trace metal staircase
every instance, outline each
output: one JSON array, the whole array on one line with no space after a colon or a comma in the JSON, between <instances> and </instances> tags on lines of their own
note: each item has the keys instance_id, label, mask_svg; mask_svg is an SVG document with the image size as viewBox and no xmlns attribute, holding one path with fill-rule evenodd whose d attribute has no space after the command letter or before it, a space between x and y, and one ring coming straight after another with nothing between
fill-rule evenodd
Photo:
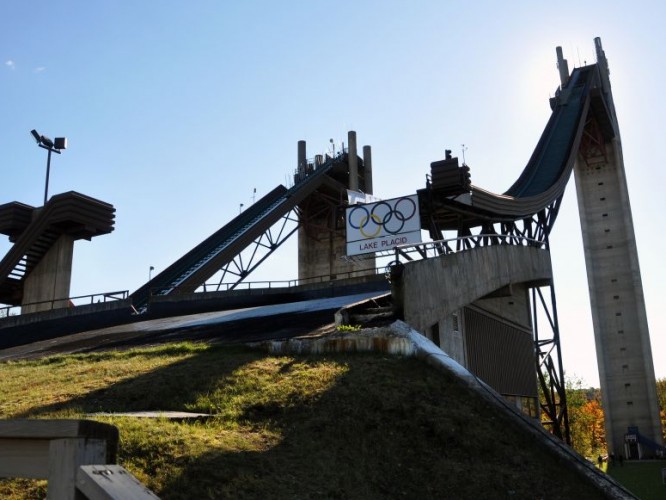
<instances>
[{"instance_id":1,"label":"metal staircase","mask_svg":"<svg viewBox=\"0 0 666 500\"><path fill-rule=\"evenodd\" d=\"M0 205L0 233L8 235L14 244L0 262L0 303L19 305L22 299L24 281L40 262L62 235L66 234L75 239L87 239L113 231L115 209L109 204L76 192L71 191L53 196L43 207L37 208L16 202Z\"/></svg>"}]
</instances>

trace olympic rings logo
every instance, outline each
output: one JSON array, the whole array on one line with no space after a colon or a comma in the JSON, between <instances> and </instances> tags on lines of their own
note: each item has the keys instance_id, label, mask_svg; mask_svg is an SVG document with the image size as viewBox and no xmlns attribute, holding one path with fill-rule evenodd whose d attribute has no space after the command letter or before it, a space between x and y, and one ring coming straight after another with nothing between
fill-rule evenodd
<instances>
[{"instance_id":1,"label":"olympic rings logo","mask_svg":"<svg viewBox=\"0 0 666 500\"><path fill-rule=\"evenodd\" d=\"M361 235L367 239L379 236L383 229L386 234L394 235L400 233L404 227L406 222L416 214L416 203L412 198L405 197L395 200L392 204L386 201L379 202L371 206L359 205L354 206L350 211L348 217L348 222L351 227L360 231Z\"/></svg>"}]
</instances>

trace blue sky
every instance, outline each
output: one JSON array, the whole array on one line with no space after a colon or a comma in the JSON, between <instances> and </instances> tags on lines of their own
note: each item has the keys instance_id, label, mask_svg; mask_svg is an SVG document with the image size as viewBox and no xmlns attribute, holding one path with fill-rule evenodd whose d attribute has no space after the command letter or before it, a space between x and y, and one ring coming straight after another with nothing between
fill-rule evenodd
<instances>
[{"instance_id":1,"label":"blue sky","mask_svg":"<svg viewBox=\"0 0 666 500\"><path fill-rule=\"evenodd\" d=\"M296 164L296 141L307 140L309 156L325 151L331 138L345 142L347 129L357 130L359 143L373 146L375 195L386 198L409 194L422 187L430 162L442 158L445 148L460 156L463 143L474 184L501 193L513 183L525 165L550 114L548 100L559 84L554 48L561 44L571 67L595 61L593 37L601 37L608 58L622 138L657 375L666 377L664 231L654 214L662 212L660 197L666 178L662 149L666 47L661 23L666 9L661 1L610 2L370 1L127 1L37 1L4 3L0 20L0 203L16 200L39 206L43 200L46 155L28 134L33 127L46 136L68 136L70 148L52 160L50 194L75 190L116 205L116 230L110 235L76 243L72 295L135 289L147 280L150 265L160 271L237 214L240 206L251 203L255 187L259 197L289 178ZM588 293L573 181L551 239L566 371L598 386ZM289 243L252 275L252 280L296 278L296 245ZM10 243L1 239L0 254L6 253Z\"/></svg>"}]
</instances>

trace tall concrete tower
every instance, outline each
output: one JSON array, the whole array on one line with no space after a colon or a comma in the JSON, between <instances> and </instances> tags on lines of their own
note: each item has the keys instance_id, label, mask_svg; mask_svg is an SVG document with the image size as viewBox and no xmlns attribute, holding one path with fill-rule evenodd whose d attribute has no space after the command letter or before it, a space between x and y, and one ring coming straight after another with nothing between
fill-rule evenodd
<instances>
[{"instance_id":1,"label":"tall concrete tower","mask_svg":"<svg viewBox=\"0 0 666 500\"><path fill-rule=\"evenodd\" d=\"M312 164L307 160L306 145L305 141L298 142L297 176L310 175L318 169L324 161L333 163L333 167L328 172L326 180L319 188L299 204L298 255L298 271L299 281L303 284L313 281L324 281L375 275L375 256L369 256L361 261L343 260L346 253L346 240L344 216L344 209L347 205L348 194L346 190L359 191L368 194L373 193L371 151L370 146L363 146L363 158L358 157L356 131L348 131L348 147L339 151L331 157L316 156Z\"/></svg>"},{"instance_id":2,"label":"tall concrete tower","mask_svg":"<svg viewBox=\"0 0 666 500\"><path fill-rule=\"evenodd\" d=\"M574 171L585 256L605 420L606 436L609 452L631 458L650 456L655 451L639 439L647 438L659 446L663 444L652 355L634 231L624 167L619 129L611 91L607 61L599 37L595 42L601 81L601 94L593 94ZM568 77L568 70L560 48L558 48L558 63L563 81ZM629 428L637 428L638 438L635 443L630 439L624 440Z\"/></svg>"}]
</instances>

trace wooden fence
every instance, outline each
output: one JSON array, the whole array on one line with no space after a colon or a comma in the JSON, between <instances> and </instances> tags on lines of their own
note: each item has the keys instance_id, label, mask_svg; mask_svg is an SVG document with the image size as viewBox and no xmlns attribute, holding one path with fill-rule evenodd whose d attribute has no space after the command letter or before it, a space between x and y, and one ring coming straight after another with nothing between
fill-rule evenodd
<instances>
[{"instance_id":1,"label":"wooden fence","mask_svg":"<svg viewBox=\"0 0 666 500\"><path fill-rule=\"evenodd\" d=\"M0 420L0 478L18 477L22 478L47 479L47 499L58 500L118 500L122 499L143 500L153 500L158 498L127 471L116 463L119 432L115 426L88 420L27 420Z\"/></svg>"}]
</instances>

